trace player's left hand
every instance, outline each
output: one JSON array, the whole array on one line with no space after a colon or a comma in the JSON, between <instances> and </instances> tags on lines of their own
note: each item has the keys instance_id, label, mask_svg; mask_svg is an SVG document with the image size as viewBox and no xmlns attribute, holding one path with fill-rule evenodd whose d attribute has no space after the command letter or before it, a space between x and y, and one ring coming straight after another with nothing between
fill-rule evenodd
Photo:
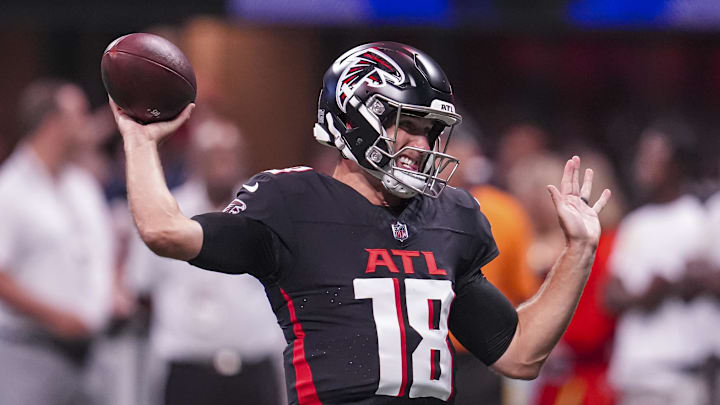
<instances>
[{"instance_id":1,"label":"player's left hand","mask_svg":"<svg viewBox=\"0 0 720 405\"><path fill-rule=\"evenodd\" d=\"M560 224L569 243L579 242L597 246L600 237L601 229L598 216L609 200L611 194L610 190L605 189L598 200L592 205L589 200L592 191L593 173L592 169L586 169L581 187L579 182L580 160L579 156L574 156L566 163L559 189L553 185L547 186L557 212Z\"/></svg>"}]
</instances>

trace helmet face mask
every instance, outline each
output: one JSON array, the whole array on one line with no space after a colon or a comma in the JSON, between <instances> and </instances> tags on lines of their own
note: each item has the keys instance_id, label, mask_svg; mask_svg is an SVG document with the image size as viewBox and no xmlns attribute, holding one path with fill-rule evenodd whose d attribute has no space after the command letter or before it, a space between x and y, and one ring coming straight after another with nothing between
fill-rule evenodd
<instances>
[{"instance_id":1,"label":"helmet face mask","mask_svg":"<svg viewBox=\"0 0 720 405\"><path fill-rule=\"evenodd\" d=\"M459 116L455 114L445 114L417 106L409 106L389 100L384 100L394 109L388 120L392 119L391 125L385 125L393 129L389 134L384 126L380 135L366 153L366 158L375 171L382 173L379 177L387 187L397 195L403 197L411 197L418 193L434 198L440 195L457 168L459 161L445 152L455 123L459 122ZM398 147L398 133L401 127L401 116L408 116L432 120L434 125L427 136L431 149L425 149L414 146L407 146ZM418 170L408 169L397 164L397 159L411 151L419 157L419 165ZM379 162L389 162L382 167ZM377 100L371 99L368 103L373 103ZM384 96L374 96L379 99Z\"/></svg>"},{"instance_id":2,"label":"helmet face mask","mask_svg":"<svg viewBox=\"0 0 720 405\"><path fill-rule=\"evenodd\" d=\"M437 64L420 51L402 44L383 42L359 46L340 57L326 73L318 107L318 122L313 133L319 142L339 149L344 157L352 160L381 181L392 194L407 199L421 193L434 199L439 196L459 164L457 159L445 153L452 129L462 118L454 112L452 91L444 74ZM406 145L399 148L398 135L402 115L429 120L433 123L427 135L430 150ZM418 167L414 170L398 165L398 158L407 153L417 157Z\"/></svg>"}]
</instances>

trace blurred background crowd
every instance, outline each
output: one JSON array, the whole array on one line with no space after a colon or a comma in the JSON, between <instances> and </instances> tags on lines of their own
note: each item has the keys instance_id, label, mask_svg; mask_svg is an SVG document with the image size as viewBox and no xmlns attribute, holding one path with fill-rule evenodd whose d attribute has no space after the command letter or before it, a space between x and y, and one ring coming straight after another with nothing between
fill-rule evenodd
<instances>
[{"instance_id":1,"label":"blurred background crowd","mask_svg":"<svg viewBox=\"0 0 720 405\"><path fill-rule=\"evenodd\" d=\"M307 164L329 174L338 157L337 150L322 147L311 138L322 74L338 54L362 42L389 40L409 43L433 56L450 76L464 123L454 131L450 149L462 162L452 182L474 193L492 225L501 253L483 272L516 306L532 297L565 244L545 185L558 183L565 159L576 153L596 174L595 194L610 187L614 197L601 216L603 232L592 273L572 323L536 382L503 381L458 347L456 404L720 404L720 136L720 4L710 0L647 0L621 3L607 0L479 1L455 0L258 0L71 2L4 1L0 15L0 93L0 362L0 404L279 404L285 401L282 359L284 340L260 285L254 278L210 273L154 256L138 239L126 205L122 143L110 112L98 69L103 50L117 36L136 31L154 32L175 42L193 62L198 82L197 108L190 122L161 147L167 179L186 215L223 209L241 183L256 171Z\"/></svg>"}]
</instances>

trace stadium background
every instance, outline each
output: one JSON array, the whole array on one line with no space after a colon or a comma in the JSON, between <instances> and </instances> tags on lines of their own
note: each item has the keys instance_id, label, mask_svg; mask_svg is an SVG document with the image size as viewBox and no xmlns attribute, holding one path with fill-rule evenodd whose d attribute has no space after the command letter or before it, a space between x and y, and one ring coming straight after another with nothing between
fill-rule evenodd
<instances>
[{"instance_id":1,"label":"stadium background","mask_svg":"<svg viewBox=\"0 0 720 405\"><path fill-rule=\"evenodd\" d=\"M352 45L377 39L407 42L427 51L445 67L462 105L481 126L482 140L491 155L500 132L515 121L531 120L547 130L553 144L589 145L606 153L622 173L627 171L634 141L645 122L663 114L684 114L709 146L701 151L715 152L720 86L720 40L715 33L720 24L720 8L707 1L644 0L639 2L577 1L545 0L530 6L518 1L342 1L205 1L107 2L73 1L60 3L34 0L4 2L0 20L0 53L5 61L0 71L0 91L4 95L0 118L3 149L0 156L5 156L18 135L15 123L13 102L22 88L35 77L52 74L79 82L89 93L94 107L106 102L99 74L99 61L104 47L117 36L134 31L158 30L180 44L194 64L199 82L199 102L213 102L216 108L240 124L250 138L251 171L296 164L308 160L319 148L309 137L315 117L315 102L322 72L337 55ZM712 153L703 157L704 174L714 176L716 161Z\"/></svg>"},{"instance_id":2,"label":"stadium background","mask_svg":"<svg viewBox=\"0 0 720 405\"><path fill-rule=\"evenodd\" d=\"M101 53L114 38L130 32L150 31L164 36L181 46L193 64L198 80L198 106L208 106L239 125L247 141L246 173L301 164L321 164L328 151L311 138L322 74L335 57L354 45L375 40L390 40L409 43L431 54L446 70L465 116L475 122L470 134L477 138L491 161L497 161L501 138L514 124L535 124L547 134L548 149L559 156L588 151L605 156L616 171L619 190L634 207L642 201L631 183L636 141L648 123L658 118L679 117L691 124L698 136L696 193L705 197L718 190L720 106L720 7L711 0L640 0L628 3L605 0L544 0L528 5L518 0L413 0L393 1L365 0L332 0L138 1L5 1L0 8L0 133L0 161L10 154L20 135L15 111L17 98L24 87L39 76L57 76L77 82L88 92L93 107L102 112L107 103L99 72ZM112 162L104 186L109 199L124 196L121 138L111 134L104 141L103 150ZM162 146L171 186L183 182L182 135Z\"/></svg>"}]
</instances>

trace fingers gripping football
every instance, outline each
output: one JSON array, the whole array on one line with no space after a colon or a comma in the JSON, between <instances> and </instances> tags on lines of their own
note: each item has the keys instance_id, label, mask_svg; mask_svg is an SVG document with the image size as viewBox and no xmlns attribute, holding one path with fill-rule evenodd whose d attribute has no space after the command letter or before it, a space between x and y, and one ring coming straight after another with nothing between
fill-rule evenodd
<instances>
[{"instance_id":1,"label":"fingers gripping football","mask_svg":"<svg viewBox=\"0 0 720 405\"><path fill-rule=\"evenodd\" d=\"M146 124L142 124L136 121L125 112L109 97L109 103L119 130L123 137L132 136L140 136L146 140L159 141L173 133L183 124L188 120L196 104L191 103L176 117L170 121L165 121Z\"/></svg>"}]
</instances>

